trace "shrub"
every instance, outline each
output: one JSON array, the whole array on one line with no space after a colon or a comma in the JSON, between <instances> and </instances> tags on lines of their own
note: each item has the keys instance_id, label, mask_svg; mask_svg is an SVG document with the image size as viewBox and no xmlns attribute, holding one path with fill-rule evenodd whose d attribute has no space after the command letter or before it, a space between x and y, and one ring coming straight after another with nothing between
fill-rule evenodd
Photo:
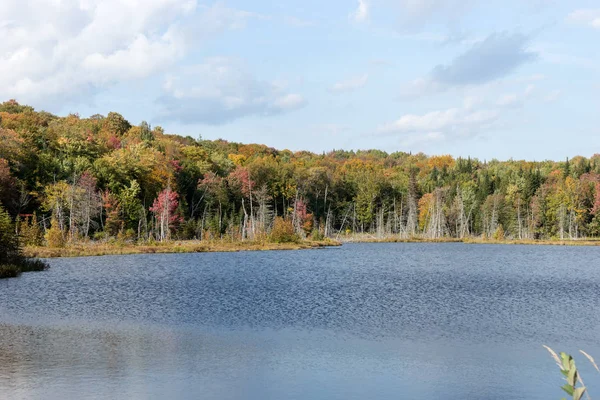
<instances>
[{"instance_id":1,"label":"shrub","mask_svg":"<svg viewBox=\"0 0 600 400\"><path fill-rule=\"evenodd\" d=\"M21 253L17 234L16 234L10 217L0 204L0 278L8 278L18 276L21 272L36 271L40 271L47 268L46 263L40 260L34 259L27 259Z\"/></svg>"},{"instance_id":2,"label":"shrub","mask_svg":"<svg viewBox=\"0 0 600 400\"><path fill-rule=\"evenodd\" d=\"M20 236L21 243L26 246L41 246L43 241L43 235L38 222L36 214L35 213L29 222L27 218L21 223L19 232Z\"/></svg>"},{"instance_id":3,"label":"shrub","mask_svg":"<svg viewBox=\"0 0 600 400\"><path fill-rule=\"evenodd\" d=\"M93 234L93 239L97 241L104 241L108 238L108 234L104 231L98 231Z\"/></svg>"},{"instance_id":4,"label":"shrub","mask_svg":"<svg viewBox=\"0 0 600 400\"><path fill-rule=\"evenodd\" d=\"M16 265L10 264L4 264L0 265L0 279L16 277L21 273L20 269Z\"/></svg>"},{"instance_id":5,"label":"shrub","mask_svg":"<svg viewBox=\"0 0 600 400\"><path fill-rule=\"evenodd\" d=\"M117 242L122 243L130 242L134 242L137 238L137 234L135 230L134 230L130 228L126 230L121 230L117 235Z\"/></svg>"},{"instance_id":6,"label":"shrub","mask_svg":"<svg viewBox=\"0 0 600 400\"><path fill-rule=\"evenodd\" d=\"M274 243L296 243L300 240L298 236L295 231L292 221L283 219L282 217L276 217L274 223L273 228L269 236L269 240Z\"/></svg>"},{"instance_id":7,"label":"shrub","mask_svg":"<svg viewBox=\"0 0 600 400\"><path fill-rule=\"evenodd\" d=\"M323 233L316 229L315 228L312 232L311 237L312 240L317 241L321 241L325 239Z\"/></svg>"},{"instance_id":8,"label":"shrub","mask_svg":"<svg viewBox=\"0 0 600 400\"><path fill-rule=\"evenodd\" d=\"M505 232L501 223L497 228L493 235L493 238L496 240L501 241L505 239Z\"/></svg>"},{"instance_id":9,"label":"shrub","mask_svg":"<svg viewBox=\"0 0 600 400\"><path fill-rule=\"evenodd\" d=\"M37 259L23 259L20 263L19 268L21 272L35 272L47 270L48 266L44 261Z\"/></svg>"},{"instance_id":10,"label":"shrub","mask_svg":"<svg viewBox=\"0 0 600 400\"><path fill-rule=\"evenodd\" d=\"M58 220L53 216L51 220L51 227L46 231L45 237L48 247L61 248L65 246L65 239L62 231L59 226Z\"/></svg>"}]
</instances>

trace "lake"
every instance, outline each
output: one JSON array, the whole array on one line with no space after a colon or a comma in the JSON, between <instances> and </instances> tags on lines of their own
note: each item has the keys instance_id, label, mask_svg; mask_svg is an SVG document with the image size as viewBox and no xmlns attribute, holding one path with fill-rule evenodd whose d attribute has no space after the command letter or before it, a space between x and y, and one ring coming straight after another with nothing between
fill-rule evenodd
<instances>
[{"instance_id":1,"label":"lake","mask_svg":"<svg viewBox=\"0 0 600 400\"><path fill-rule=\"evenodd\" d=\"M561 374L542 344L575 354L580 348L600 359L600 247L390 243L386 244L347 244L339 248L293 251L112 256L50 260L51 270L0 281L0 398L13 399L501 399L561 399ZM600 397L600 376L581 355L575 356L592 396Z\"/></svg>"}]
</instances>

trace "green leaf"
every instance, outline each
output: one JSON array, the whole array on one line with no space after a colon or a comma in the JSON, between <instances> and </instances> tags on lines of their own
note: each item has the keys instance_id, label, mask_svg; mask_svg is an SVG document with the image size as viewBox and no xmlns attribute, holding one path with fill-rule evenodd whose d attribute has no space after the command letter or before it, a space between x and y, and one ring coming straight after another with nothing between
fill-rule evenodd
<instances>
[{"instance_id":1,"label":"green leaf","mask_svg":"<svg viewBox=\"0 0 600 400\"><path fill-rule=\"evenodd\" d=\"M565 392L571 396L573 395L574 391L574 387L568 384L566 384L561 387Z\"/></svg>"},{"instance_id":2,"label":"green leaf","mask_svg":"<svg viewBox=\"0 0 600 400\"><path fill-rule=\"evenodd\" d=\"M569 370L570 368L570 362L572 358L572 357L566 353L562 352L560 353L563 369L564 370Z\"/></svg>"}]
</instances>

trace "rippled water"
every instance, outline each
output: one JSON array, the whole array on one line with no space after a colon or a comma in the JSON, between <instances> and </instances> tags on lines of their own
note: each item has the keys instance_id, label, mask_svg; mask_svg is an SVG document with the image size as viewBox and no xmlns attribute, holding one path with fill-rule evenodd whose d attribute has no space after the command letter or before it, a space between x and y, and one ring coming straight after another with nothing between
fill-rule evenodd
<instances>
[{"instance_id":1,"label":"rippled water","mask_svg":"<svg viewBox=\"0 0 600 400\"><path fill-rule=\"evenodd\" d=\"M468 399L539 399L560 398L560 373L541 346L545 344L574 353L581 348L600 358L600 247L499 246L452 244L349 244L339 248L306 251L114 256L51 260L52 270L0 281L0 399L106 399ZM582 359L578 362L588 385L600 397L600 377Z\"/></svg>"}]
</instances>

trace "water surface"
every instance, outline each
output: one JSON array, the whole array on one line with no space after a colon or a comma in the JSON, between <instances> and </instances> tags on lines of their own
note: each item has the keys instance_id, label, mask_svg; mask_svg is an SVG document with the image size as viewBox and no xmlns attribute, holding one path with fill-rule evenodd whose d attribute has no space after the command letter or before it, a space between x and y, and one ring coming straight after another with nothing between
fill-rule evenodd
<instances>
[{"instance_id":1,"label":"water surface","mask_svg":"<svg viewBox=\"0 0 600 400\"><path fill-rule=\"evenodd\" d=\"M9 399L121 399L535 399L561 398L559 373L541 344L572 352L583 349L600 358L600 248L585 247L471 245L452 243L444 244L347 244L340 248L294 251L113 256L51 260L51 270L0 282L0 396ZM588 386L600 396L600 378L580 356L579 364Z\"/></svg>"}]
</instances>

